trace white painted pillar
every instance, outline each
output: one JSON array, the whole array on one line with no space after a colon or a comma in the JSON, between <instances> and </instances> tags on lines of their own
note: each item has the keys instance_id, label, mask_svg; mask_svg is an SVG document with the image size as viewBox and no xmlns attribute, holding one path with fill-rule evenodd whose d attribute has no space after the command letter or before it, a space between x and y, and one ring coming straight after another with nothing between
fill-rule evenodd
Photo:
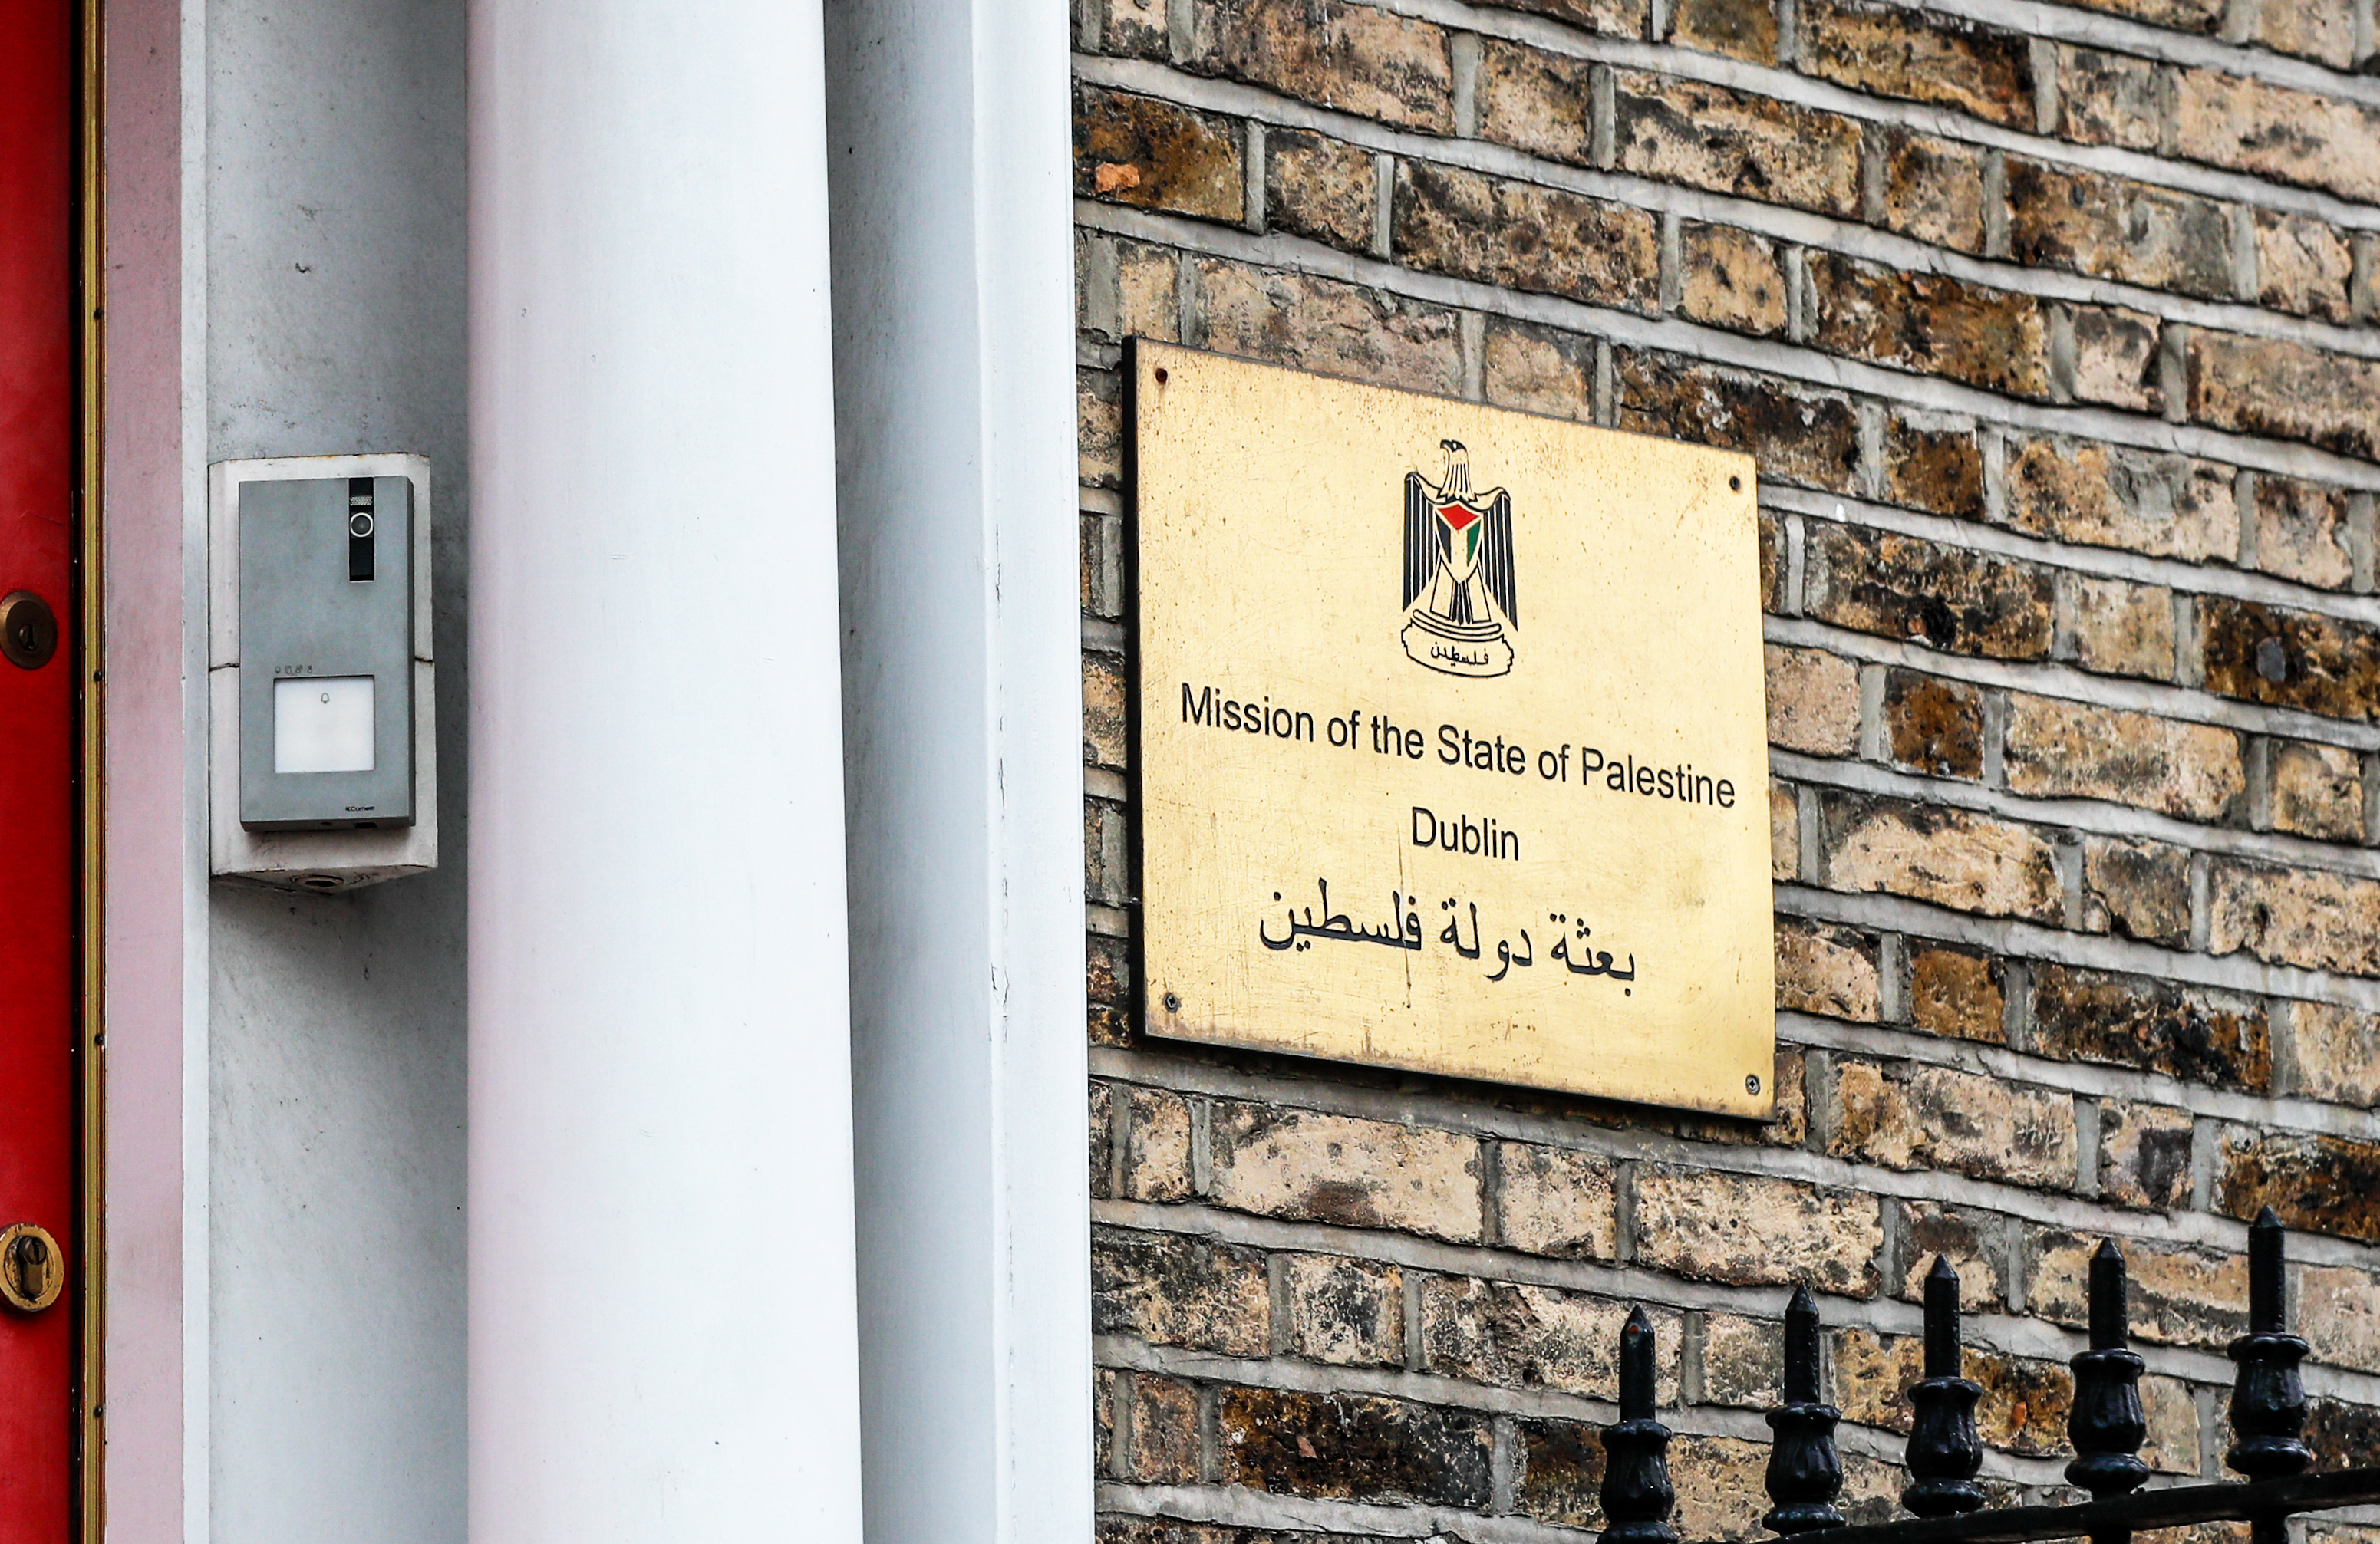
<instances>
[{"instance_id":1,"label":"white painted pillar","mask_svg":"<svg viewBox=\"0 0 2380 1544\"><path fill-rule=\"evenodd\" d=\"M870 1544L1053 1544L1092 1537L1080 693L1067 6L1062 0L835 0L828 23L852 916L852 964L868 1526Z\"/></svg>"},{"instance_id":2,"label":"white painted pillar","mask_svg":"<svg viewBox=\"0 0 2380 1544\"><path fill-rule=\"evenodd\" d=\"M480 1544L585 1544L728 1539L856 1541L859 1526L848 1034L820 34L819 0L478 0L469 44L472 464L469 1249L470 1537Z\"/></svg>"}]
</instances>

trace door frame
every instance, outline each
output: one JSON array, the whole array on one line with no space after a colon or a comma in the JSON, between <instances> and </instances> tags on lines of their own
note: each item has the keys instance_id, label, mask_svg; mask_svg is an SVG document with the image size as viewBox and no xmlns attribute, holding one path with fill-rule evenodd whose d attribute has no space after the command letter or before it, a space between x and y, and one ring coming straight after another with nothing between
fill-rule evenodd
<instances>
[{"instance_id":1,"label":"door frame","mask_svg":"<svg viewBox=\"0 0 2380 1544\"><path fill-rule=\"evenodd\" d=\"M77 672L74 778L78 903L75 941L79 1104L75 1122L77 1197L79 1213L76 1380L78 1413L71 1488L75 1533L83 1544L101 1544L104 1532L103 1441L105 1335L103 933L103 561L102 473L104 214L103 0L73 0L74 143L73 292L78 313L75 367L76 448L74 564L69 625L70 656Z\"/></svg>"}]
</instances>

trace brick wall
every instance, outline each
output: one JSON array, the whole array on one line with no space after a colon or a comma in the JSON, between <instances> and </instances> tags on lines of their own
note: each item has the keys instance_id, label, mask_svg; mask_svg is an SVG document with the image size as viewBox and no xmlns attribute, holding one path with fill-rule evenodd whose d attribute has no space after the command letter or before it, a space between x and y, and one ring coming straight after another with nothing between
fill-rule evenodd
<instances>
[{"instance_id":1,"label":"brick wall","mask_svg":"<svg viewBox=\"0 0 2380 1544\"><path fill-rule=\"evenodd\" d=\"M1101 1535L1114 1544L1241 1544L1318 1536L1554 1540L1593 1526L1617 1324L1632 1300L1656 1309L1682 1529L1705 1540L1753 1538L1786 1287L1820 1290L1855 1513L1882 1517L1900 1481L1897 1391L1914 1376L1915 1273L1939 1249L1962 1270L1995 1500L2037 1499L2058 1484L2086 1252L2112 1234L2132 1258L2153 1465L2168 1474L2219 1474L2225 1342L2244 1321L2243 1218L2270 1202L2289 1224L2318 1452L2380 1452L2380 598L2374 596L2374 490L2380 488L2380 101L2368 0L2107 0L2076 5L1878 0L1080 0L1075 66L1092 1170ZM1751 452L1762 463L1781 1118L1766 1128L1140 1040L1131 1034L1119 340L1134 334Z\"/></svg>"}]
</instances>

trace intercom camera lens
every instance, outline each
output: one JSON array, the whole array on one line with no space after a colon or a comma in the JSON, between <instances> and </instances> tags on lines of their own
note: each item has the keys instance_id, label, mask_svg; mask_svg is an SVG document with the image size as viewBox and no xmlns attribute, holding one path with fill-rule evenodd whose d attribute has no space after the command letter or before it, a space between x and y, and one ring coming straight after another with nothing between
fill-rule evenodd
<instances>
[{"instance_id":1,"label":"intercom camera lens","mask_svg":"<svg viewBox=\"0 0 2380 1544\"><path fill-rule=\"evenodd\" d=\"M371 536L375 528L374 516L369 513L359 512L350 515L348 525L351 536L359 538Z\"/></svg>"}]
</instances>

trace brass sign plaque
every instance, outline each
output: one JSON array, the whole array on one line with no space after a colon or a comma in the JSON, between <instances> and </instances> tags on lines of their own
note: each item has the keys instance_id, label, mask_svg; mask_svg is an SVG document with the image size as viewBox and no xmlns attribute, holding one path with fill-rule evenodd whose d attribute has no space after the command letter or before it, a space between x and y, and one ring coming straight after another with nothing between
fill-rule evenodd
<instances>
[{"instance_id":1,"label":"brass sign plaque","mask_svg":"<svg viewBox=\"0 0 2380 1544\"><path fill-rule=\"evenodd\" d=\"M1773 997L1766 729L1754 467L1748 457L1142 343L1134 354L1143 1023L1153 1033L1757 1117L1770 1113Z\"/></svg>"}]
</instances>

